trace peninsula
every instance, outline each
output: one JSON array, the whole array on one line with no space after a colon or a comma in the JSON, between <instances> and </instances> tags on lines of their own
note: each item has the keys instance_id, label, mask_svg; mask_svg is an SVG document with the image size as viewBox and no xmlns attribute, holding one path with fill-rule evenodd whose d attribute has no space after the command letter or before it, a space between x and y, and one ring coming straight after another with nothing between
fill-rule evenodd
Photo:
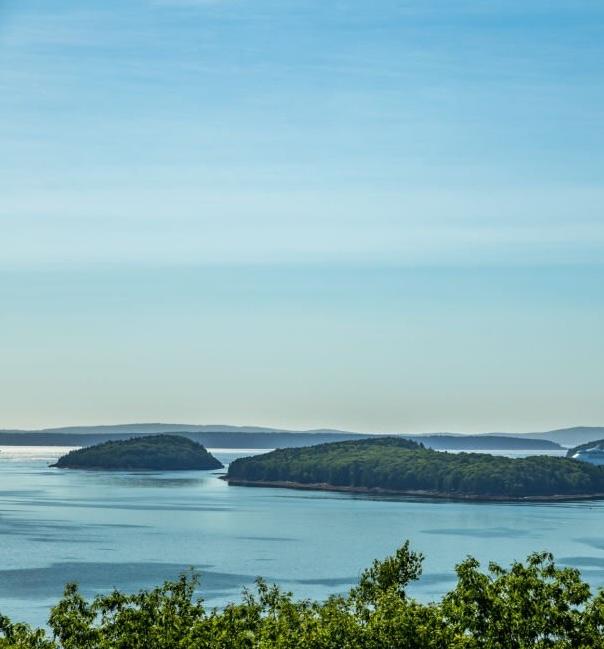
<instances>
[{"instance_id":1,"label":"peninsula","mask_svg":"<svg viewBox=\"0 0 604 649\"><path fill-rule=\"evenodd\" d=\"M601 439L579 445L570 449L567 453L567 457L584 462L586 462L600 466L604 466L604 439Z\"/></svg>"},{"instance_id":2,"label":"peninsula","mask_svg":"<svg viewBox=\"0 0 604 649\"><path fill-rule=\"evenodd\" d=\"M52 466L60 468L118 470L205 470L223 468L222 464L201 445L185 437L174 435L152 435L154 436L137 437L127 440L111 441L72 451L62 457Z\"/></svg>"},{"instance_id":3,"label":"peninsula","mask_svg":"<svg viewBox=\"0 0 604 649\"><path fill-rule=\"evenodd\" d=\"M436 451L409 440L393 438L378 438L327 444L299 449L281 449L265 454L236 460L229 467L226 479L231 485L264 486L374 493L388 493L441 498L484 500L558 500L584 498L604 498L604 470L599 467L560 457L538 456L514 459L507 457L476 453L449 453Z\"/></svg>"}]
</instances>

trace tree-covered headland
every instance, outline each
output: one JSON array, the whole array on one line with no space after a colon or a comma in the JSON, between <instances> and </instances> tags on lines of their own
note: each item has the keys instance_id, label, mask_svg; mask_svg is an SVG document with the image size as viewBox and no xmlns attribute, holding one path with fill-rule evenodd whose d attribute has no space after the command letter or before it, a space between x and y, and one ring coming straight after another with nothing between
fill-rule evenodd
<instances>
[{"instance_id":1,"label":"tree-covered headland","mask_svg":"<svg viewBox=\"0 0 604 649\"><path fill-rule=\"evenodd\" d=\"M72 451L60 458L54 466L65 468L120 470L204 470L220 468L224 466L201 445L185 437L177 435L154 435L152 436L136 437L128 440L112 441Z\"/></svg>"},{"instance_id":2,"label":"tree-covered headland","mask_svg":"<svg viewBox=\"0 0 604 649\"><path fill-rule=\"evenodd\" d=\"M476 453L449 453L436 451L409 440L393 438L378 438L327 444L299 449L281 449L265 454L236 460L229 467L227 477L230 484L282 486L365 491L377 491L460 498L506 499L586 497L604 494L604 470L599 467L560 457L540 456L513 458Z\"/></svg>"},{"instance_id":3,"label":"tree-covered headland","mask_svg":"<svg viewBox=\"0 0 604 649\"><path fill-rule=\"evenodd\" d=\"M295 600L290 594L259 580L254 591L244 591L242 600L221 610L207 610L195 595L197 578L184 576L153 590L127 594L117 591L86 600L73 583L66 587L63 599L51 610L48 631L13 622L0 615L0 649L601 649L604 645L604 594L593 595L577 569L557 567L549 553L534 554L506 569L492 562L484 572L477 561L470 557L456 567L457 585L438 602L423 604L408 595L408 585L421 576L422 558L405 543L391 556L375 563L361 574L358 584L345 595L331 597L325 601Z\"/></svg>"},{"instance_id":4,"label":"tree-covered headland","mask_svg":"<svg viewBox=\"0 0 604 649\"><path fill-rule=\"evenodd\" d=\"M599 439L601 440L596 440L575 446L567 451L567 457L573 457L577 453L582 451L593 450L604 450L604 439Z\"/></svg>"}]
</instances>

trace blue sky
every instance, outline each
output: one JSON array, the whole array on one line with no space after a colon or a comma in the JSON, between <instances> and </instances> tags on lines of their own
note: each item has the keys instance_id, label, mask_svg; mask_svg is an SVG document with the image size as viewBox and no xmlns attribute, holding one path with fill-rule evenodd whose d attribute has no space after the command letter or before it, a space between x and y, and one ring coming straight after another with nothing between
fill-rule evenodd
<instances>
[{"instance_id":1,"label":"blue sky","mask_svg":"<svg viewBox=\"0 0 604 649\"><path fill-rule=\"evenodd\" d=\"M419 2L184 0L95 0L88 2L6 0L0 4L0 228L0 427L149 420L258 424L293 427L329 426L378 431L478 430L536 430L553 426L603 423L604 309L604 68L604 9L600 2Z\"/></svg>"}]
</instances>

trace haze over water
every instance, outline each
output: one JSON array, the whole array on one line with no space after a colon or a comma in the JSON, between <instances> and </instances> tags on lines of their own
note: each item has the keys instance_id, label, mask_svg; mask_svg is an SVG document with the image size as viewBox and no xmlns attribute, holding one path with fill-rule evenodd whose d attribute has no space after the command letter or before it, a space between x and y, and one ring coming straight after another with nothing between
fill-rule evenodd
<instances>
[{"instance_id":1,"label":"haze over water","mask_svg":"<svg viewBox=\"0 0 604 649\"><path fill-rule=\"evenodd\" d=\"M424 577L411 591L421 600L435 599L453 585L453 565L470 553L485 562L493 560L506 563L540 549L552 550L560 563L579 567L593 587L604 585L604 542L601 537L604 502L538 504L466 503L387 498L320 492L233 487L218 478L217 472L101 472L67 471L48 468L48 464L67 449L36 447L2 447L0 455L0 535L3 565L0 570L0 611L13 619L45 624L49 606L57 601L67 580L78 581L87 596L117 588L131 591L154 586L192 566L202 573L201 592L209 606L220 606L239 597L240 590L261 576L294 592L297 596L322 598L348 589L373 559L391 553L405 538L426 555ZM214 454L224 463L256 451L218 451Z\"/></svg>"}]
</instances>

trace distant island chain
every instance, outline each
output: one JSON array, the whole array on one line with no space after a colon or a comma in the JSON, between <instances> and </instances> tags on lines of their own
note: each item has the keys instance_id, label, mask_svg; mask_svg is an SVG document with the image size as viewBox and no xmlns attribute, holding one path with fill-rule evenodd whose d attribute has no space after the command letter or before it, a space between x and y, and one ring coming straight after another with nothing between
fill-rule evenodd
<instances>
[{"instance_id":1,"label":"distant island chain","mask_svg":"<svg viewBox=\"0 0 604 649\"><path fill-rule=\"evenodd\" d=\"M604 439L579 446L568 451L567 457L542 455L514 458L486 453L438 451L414 440L397 437L373 437L290 448L282 448L258 455L236 459L229 466L224 478L230 485L291 488L391 494L439 498L490 500L551 500L604 498L604 468L601 460L604 455ZM182 433L139 436L124 440L109 441L74 450L61 457L53 466L59 468L108 470L203 470L222 469L223 465L206 448Z\"/></svg>"}]
</instances>

